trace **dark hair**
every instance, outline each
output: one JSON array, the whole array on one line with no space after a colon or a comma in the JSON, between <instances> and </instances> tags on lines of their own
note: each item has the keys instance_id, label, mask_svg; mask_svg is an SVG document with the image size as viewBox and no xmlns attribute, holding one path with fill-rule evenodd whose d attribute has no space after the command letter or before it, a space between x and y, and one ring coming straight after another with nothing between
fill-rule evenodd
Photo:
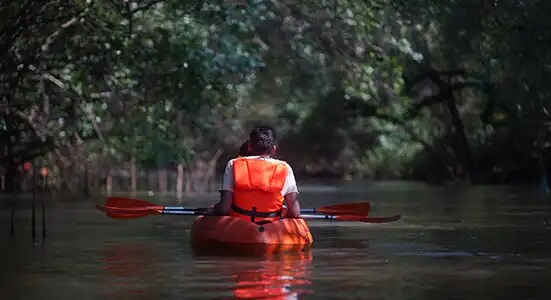
<instances>
[{"instance_id":1,"label":"dark hair","mask_svg":"<svg viewBox=\"0 0 551 300\"><path fill-rule=\"evenodd\" d=\"M249 141L251 153L248 154L254 155L258 155L269 154L270 152L276 144L276 135L275 131L272 127L268 126L257 126L251 131Z\"/></svg>"},{"instance_id":2,"label":"dark hair","mask_svg":"<svg viewBox=\"0 0 551 300\"><path fill-rule=\"evenodd\" d=\"M239 156L249 156L250 154L248 148L248 141L245 141L241 146L239 150Z\"/></svg>"}]
</instances>

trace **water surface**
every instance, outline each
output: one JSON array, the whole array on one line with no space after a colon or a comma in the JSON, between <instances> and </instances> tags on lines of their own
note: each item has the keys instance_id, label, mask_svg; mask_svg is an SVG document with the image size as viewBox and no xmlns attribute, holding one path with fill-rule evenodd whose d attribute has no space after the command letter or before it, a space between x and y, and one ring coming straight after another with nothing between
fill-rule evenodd
<instances>
[{"instance_id":1,"label":"water surface","mask_svg":"<svg viewBox=\"0 0 551 300\"><path fill-rule=\"evenodd\" d=\"M30 202L22 198L17 201L15 237L9 238L9 200L0 198L0 293L4 299L230 299L234 298L273 299L549 299L551 271L551 201L525 189L498 187L428 187L422 184L394 182L302 186L301 191L302 207L314 207L333 203L369 200L372 204L372 214L381 216L401 213L404 217L398 222L386 224L315 221L308 222L315 240L312 251L268 257L236 257L202 256L191 251L188 236L192 218L179 216L156 216L124 221L110 219L93 208L103 199L48 199L47 224L48 233L45 243L41 242L39 225L35 244L31 241ZM201 206L216 200L215 195L186 199L184 205ZM174 203L167 198L155 198L155 202Z\"/></svg>"}]
</instances>

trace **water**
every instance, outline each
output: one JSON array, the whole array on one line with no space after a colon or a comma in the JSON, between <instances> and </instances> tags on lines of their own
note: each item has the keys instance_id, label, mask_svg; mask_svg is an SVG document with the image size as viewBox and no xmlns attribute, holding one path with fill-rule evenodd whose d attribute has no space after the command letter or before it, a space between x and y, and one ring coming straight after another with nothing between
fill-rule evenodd
<instances>
[{"instance_id":1,"label":"water","mask_svg":"<svg viewBox=\"0 0 551 300\"><path fill-rule=\"evenodd\" d=\"M402 213L401 221L385 224L315 221L309 222L315 241L311 252L281 255L266 258L199 256L190 251L188 235L193 218L178 216L153 216L125 221L109 219L93 208L103 200L48 200L48 234L45 244L41 243L39 225L35 244L31 241L29 201L19 200L17 213L15 239L9 239L9 214L7 201L0 202L0 295L5 299L228 299L236 298L269 299L548 299L551 288L547 281L551 274L551 201L526 190L492 187L428 187L421 184L384 182L380 183L353 183L335 186L303 186L301 197L303 207L314 207L332 203L368 200L372 203L372 214L381 216ZM190 199L185 205L199 206L215 200L215 196ZM156 202L170 203L169 199L155 199Z\"/></svg>"}]
</instances>

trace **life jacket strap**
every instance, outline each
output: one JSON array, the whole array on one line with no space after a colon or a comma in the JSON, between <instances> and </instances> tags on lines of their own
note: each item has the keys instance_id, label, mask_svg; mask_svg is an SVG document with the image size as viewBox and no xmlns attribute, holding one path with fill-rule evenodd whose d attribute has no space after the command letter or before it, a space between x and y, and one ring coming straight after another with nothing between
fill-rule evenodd
<instances>
[{"instance_id":1,"label":"life jacket strap","mask_svg":"<svg viewBox=\"0 0 551 300\"><path fill-rule=\"evenodd\" d=\"M250 216L251 218L251 222L255 222L255 217L264 218L281 217L282 211L281 209L277 211L273 212L260 212L256 210L256 207L253 207L252 210L246 210L236 206L232 203L232 210L238 213L243 215Z\"/></svg>"}]
</instances>

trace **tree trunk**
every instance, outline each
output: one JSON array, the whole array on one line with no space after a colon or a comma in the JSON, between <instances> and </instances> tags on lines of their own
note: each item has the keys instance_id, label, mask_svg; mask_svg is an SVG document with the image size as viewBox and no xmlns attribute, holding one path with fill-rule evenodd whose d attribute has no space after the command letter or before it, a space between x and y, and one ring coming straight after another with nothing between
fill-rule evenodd
<instances>
[{"instance_id":1,"label":"tree trunk","mask_svg":"<svg viewBox=\"0 0 551 300\"><path fill-rule=\"evenodd\" d=\"M83 190L85 196L88 197L90 196L90 182L89 169L89 165L88 160L85 161L84 170Z\"/></svg>"},{"instance_id":2,"label":"tree trunk","mask_svg":"<svg viewBox=\"0 0 551 300\"><path fill-rule=\"evenodd\" d=\"M107 195L111 195L112 191L112 174L111 170L108 170L106 181L106 191Z\"/></svg>"},{"instance_id":3,"label":"tree trunk","mask_svg":"<svg viewBox=\"0 0 551 300\"><path fill-rule=\"evenodd\" d=\"M185 171L186 176L185 181L185 188L184 192L185 194L189 194L191 191L192 186L191 183L192 177L192 173L188 166L186 173Z\"/></svg>"},{"instance_id":4,"label":"tree trunk","mask_svg":"<svg viewBox=\"0 0 551 300\"><path fill-rule=\"evenodd\" d=\"M180 200L182 197L183 187L183 183L184 171L183 166L180 162L177 167L177 174L176 191L176 195L178 200Z\"/></svg>"},{"instance_id":5,"label":"tree trunk","mask_svg":"<svg viewBox=\"0 0 551 300\"><path fill-rule=\"evenodd\" d=\"M167 170L165 169L161 169L158 174L159 178L158 177L159 183L159 193L162 195L166 194L167 190Z\"/></svg>"},{"instance_id":6,"label":"tree trunk","mask_svg":"<svg viewBox=\"0 0 551 300\"><path fill-rule=\"evenodd\" d=\"M204 163L202 159L197 159L194 165L194 167L192 179L192 186L194 191L200 193L204 191L203 181L202 178L205 177L206 173L206 168Z\"/></svg>"},{"instance_id":7,"label":"tree trunk","mask_svg":"<svg viewBox=\"0 0 551 300\"><path fill-rule=\"evenodd\" d=\"M6 191L9 192L15 192L17 189L17 165L13 164L9 164L7 170L6 168L5 177L5 183Z\"/></svg>"},{"instance_id":8,"label":"tree trunk","mask_svg":"<svg viewBox=\"0 0 551 300\"><path fill-rule=\"evenodd\" d=\"M455 131L454 136L455 136L455 140L461 153L463 164L466 168L471 182L476 182L476 165L472 149L466 135L464 125L462 121L456 105L455 99L452 91L451 90L447 97L447 105Z\"/></svg>"},{"instance_id":9,"label":"tree trunk","mask_svg":"<svg viewBox=\"0 0 551 300\"><path fill-rule=\"evenodd\" d=\"M71 167L71 163L64 157L61 151L62 150L56 149L55 154L56 159L56 163L58 167L60 176L60 189L63 191L73 191L73 189L71 177L71 171L68 169ZM78 185L77 187L76 186L78 192Z\"/></svg>"},{"instance_id":10,"label":"tree trunk","mask_svg":"<svg viewBox=\"0 0 551 300\"><path fill-rule=\"evenodd\" d=\"M207 173L204 179L205 180L204 185L208 192L215 190L215 182L216 164L219 158L223 152L221 149L218 149L210 161L209 164L208 168Z\"/></svg>"},{"instance_id":11,"label":"tree trunk","mask_svg":"<svg viewBox=\"0 0 551 300\"><path fill-rule=\"evenodd\" d=\"M131 180L131 193L132 195L136 195L137 191L137 182L136 165L136 161L135 157L132 157L131 162L131 168L130 172Z\"/></svg>"},{"instance_id":12,"label":"tree trunk","mask_svg":"<svg viewBox=\"0 0 551 300\"><path fill-rule=\"evenodd\" d=\"M42 176L42 193L45 194L46 194L46 193L48 189L49 182L47 178L47 176Z\"/></svg>"}]
</instances>

